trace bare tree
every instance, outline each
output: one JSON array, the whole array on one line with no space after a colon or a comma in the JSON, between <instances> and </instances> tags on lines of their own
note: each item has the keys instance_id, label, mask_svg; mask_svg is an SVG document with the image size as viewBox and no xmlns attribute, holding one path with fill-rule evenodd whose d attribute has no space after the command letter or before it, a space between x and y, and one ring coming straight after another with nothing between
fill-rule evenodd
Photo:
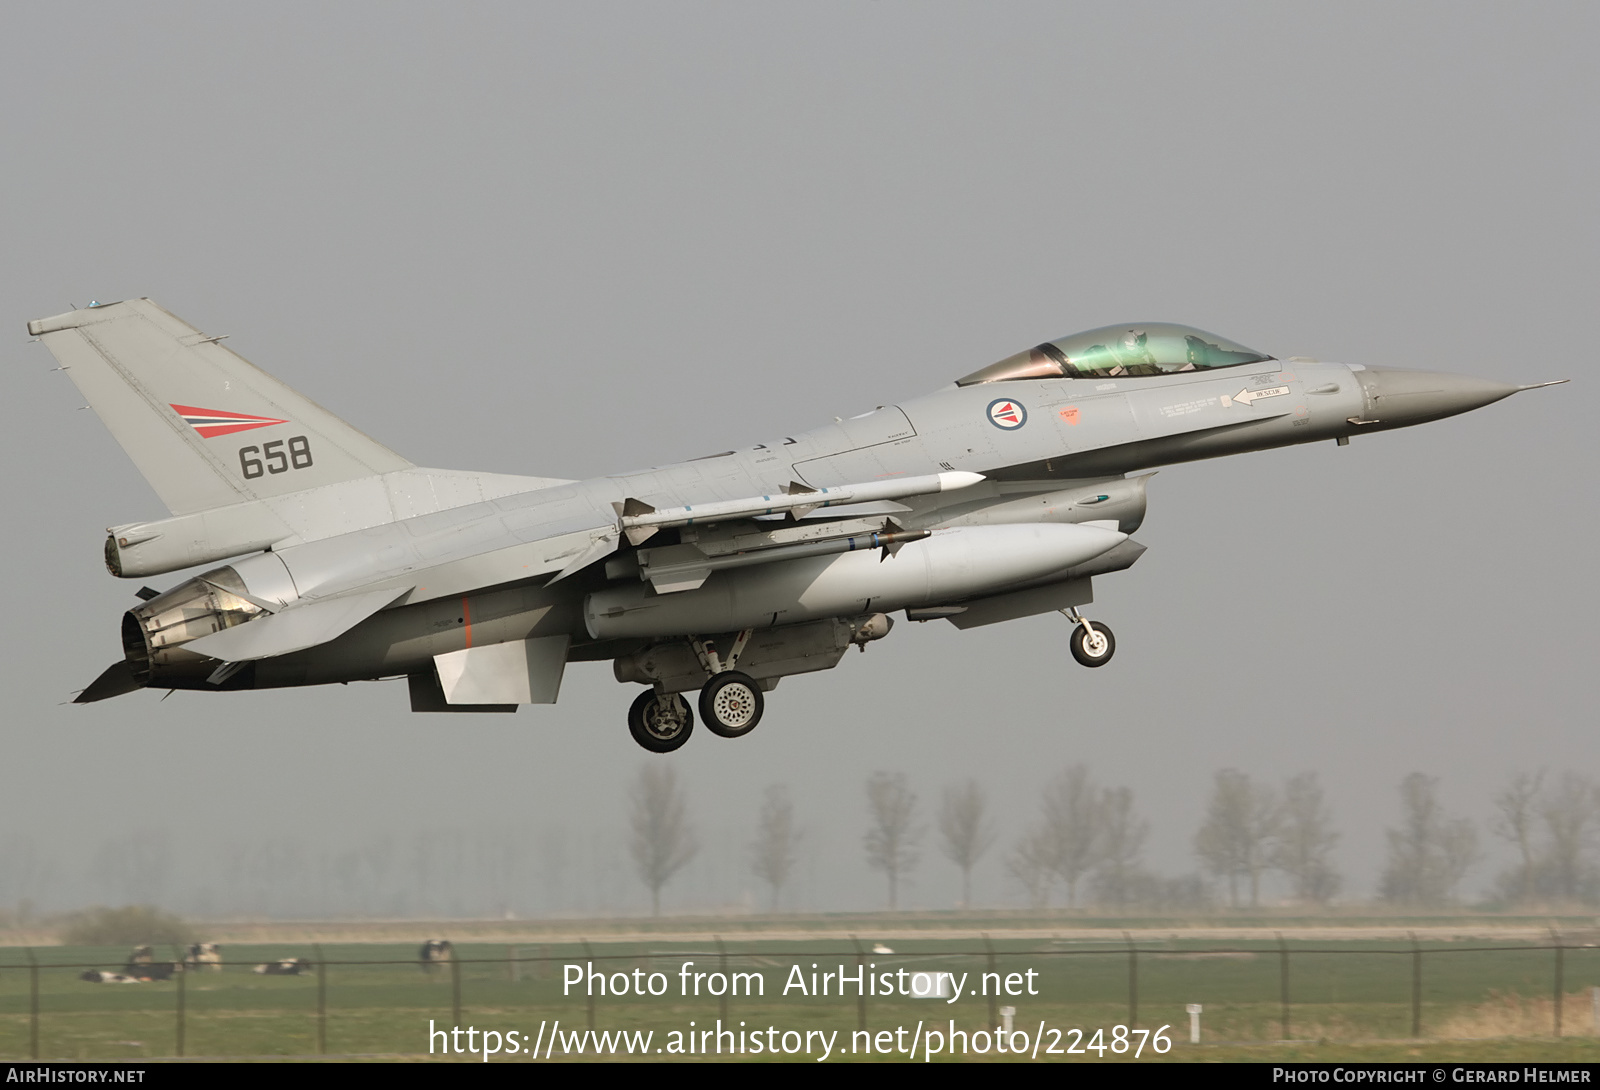
<instances>
[{"instance_id":1,"label":"bare tree","mask_svg":"<svg viewBox=\"0 0 1600 1090\"><path fill-rule=\"evenodd\" d=\"M659 915L661 887L695 855L698 849L697 839L687 819L685 802L671 764L652 763L643 767L636 782L631 819L630 850L639 875L651 892L653 915Z\"/></svg>"},{"instance_id":2,"label":"bare tree","mask_svg":"<svg viewBox=\"0 0 1600 1090\"><path fill-rule=\"evenodd\" d=\"M1269 848L1277 832L1280 810L1271 790L1253 783L1248 775L1233 769L1218 771L1205 819L1195 837L1195 849L1208 870L1227 879L1231 906L1239 907L1238 879L1248 877L1251 907L1258 905L1260 875L1269 864Z\"/></svg>"},{"instance_id":3,"label":"bare tree","mask_svg":"<svg viewBox=\"0 0 1600 1090\"><path fill-rule=\"evenodd\" d=\"M795 824L792 804L786 788L781 785L771 785L766 790L757 825L756 839L751 843L752 871L771 887L772 907L777 908L781 890L786 883L798 858L798 850L802 834Z\"/></svg>"},{"instance_id":4,"label":"bare tree","mask_svg":"<svg viewBox=\"0 0 1600 1090\"><path fill-rule=\"evenodd\" d=\"M522 874L524 869L525 850L523 838L504 830L479 831L473 840L479 875L479 886L488 894L490 907L494 914L506 919L514 918L516 904L520 899Z\"/></svg>"},{"instance_id":5,"label":"bare tree","mask_svg":"<svg viewBox=\"0 0 1600 1090\"><path fill-rule=\"evenodd\" d=\"M1478 858L1476 834L1467 819L1450 819L1444 814L1438 800L1438 779L1414 772L1401 783L1402 818L1400 828L1386 830L1389 843L1389 860L1380 881L1380 894L1388 900L1412 905L1437 905L1449 901L1466 872Z\"/></svg>"},{"instance_id":6,"label":"bare tree","mask_svg":"<svg viewBox=\"0 0 1600 1090\"><path fill-rule=\"evenodd\" d=\"M1340 836L1332 828L1332 816L1315 773L1304 773L1289 780L1285 788L1280 823L1270 851L1271 864L1289 876L1297 900L1324 905L1338 890L1340 879L1329 858Z\"/></svg>"},{"instance_id":7,"label":"bare tree","mask_svg":"<svg viewBox=\"0 0 1600 1090\"><path fill-rule=\"evenodd\" d=\"M1052 850L1044 829L1035 828L1026 832L1005 859L1006 871L1027 890L1030 907L1047 908L1053 876Z\"/></svg>"},{"instance_id":8,"label":"bare tree","mask_svg":"<svg viewBox=\"0 0 1600 1090\"><path fill-rule=\"evenodd\" d=\"M540 875L538 884L542 892L546 911L554 912L567 910L570 900L567 890L567 879L572 863L568 833L564 824L545 825L539 833Z\"/></svg>"},{"instance_id":9,"label":"bare tree","mask_svg":"<svg viewBox=\"0 0 1600 1090\"><path fill-rule=\"evenodd\" d=\"M1149 823L1135 816L1132 789L1121 787L1104 792L1101 804L1102 833L1101 848L1094 875L1094 883L1098 899L1103 903L1118 906L1126 905L1138 899L1140 890L1149 880L1140 865L1143 846L1149 830Z\"/></svg>"},{"instance_id":10,"label":"bare tree","mask_svg":"<svg viewBox=\"0 0 1600 1090\"><path fill-rule=\"evenodd\" d=\"M904 774L879 772L870 776L867 786L870 826L865 838L865 847L870 867L885 872L888 881L890 910L897 908L899 881L918 861L918 847L923 831L914 821L916 797L908 788Z\"/></svg>"},{"instance_id":11,"label":"bare tree","mask_svg":"<svg viewBox=\"0 0 1600 1090\"><path fill-rule=\"evenodd\" d=\"M975 779L969 779L962 784L946 787L943 794L938 820L945 855L961 869L963 881L962 908L971 904L970 874L974 866L993 843L994 835L986 814L986 801L984 793Z\"/></svg>"},{"instance_id":12,"label":"bare tree","mask_svg":"<svg viewBox=\"0 0 1600 1090\"><path fill-rule=\"evenodd\" d=\"M1067 769L1047 784L1043 792L1041 833L1049 867L1065 883L1068 907L1075 907L1078 883L1100 862L1104 832L1104 814L1105 798L1093 782L1086 766L1079 764Z\"/></svg>"},{"instance_id":13,"label":"bare tree","mask_svg":"<svg viewBox=\"0 0 1600 1090\"><path fill-rule=\"evenodd\" d=\"M1537 804L1544 774L1542 769L1538 774L1519 773L1514 776L1509 786L1494 799L1497 814L1490 829L1494 834L1515 844L1519 854L1519 875L1516 883L1517 899L1524 904L1532 902L1536 897L1537 860L1533 840L1538 808Z\"/></svg>"},{"instance_id":14,"label":"bare tree","mask_svg":"<svg viewBox=\"0 0 1600 1090\"><path fill-rule=\"evenodd\" d=\"M391 895L389 873L396 854L393 835L385 834L367 840L351 849L339 852L333 858L333 879L345 911L357 915L380 914Z\"/></svg>"},{"instance_id":15,"label":"bare tree","mask_svg":"<svg viewBox=\"0 0 1600 1090\"><path fill-rule=\"evenodd\" d=\"M96 852L92 873L102 882L108 901L131 904L154 905L161 900L173 871L173 853L169 836L165 831L139 830L105 841Z\"/></svg>"},{"instance_id":16,"label":"bare tree","mask_svg":"<svg viewBox=\"0 0 1600 1090\"><path fill-rule=\"evenodd\" d=\"M1568 770L1562 777L1558 786L1545 795L1538 809L1546 829L1546 848L1540 867L1547 894L1557 902L1575 903L1593 896L1595 880L1594 868L1587 858L1596 831L1600 829L1600 795L1592 781Z\"/></svg>"},{"instance_id":17,"label":"bare tree","mask_svg":"<svg viewBox=\"0 0 1600 1090\"><path fill-rule=\"evenodd\" d=\"M26 834L0 840L0 904L9 904L17 906L19 918L31 917L32 905L47 895L56 877L57 865L48 852L39 849Z\"/></svg>"}]
</instances>

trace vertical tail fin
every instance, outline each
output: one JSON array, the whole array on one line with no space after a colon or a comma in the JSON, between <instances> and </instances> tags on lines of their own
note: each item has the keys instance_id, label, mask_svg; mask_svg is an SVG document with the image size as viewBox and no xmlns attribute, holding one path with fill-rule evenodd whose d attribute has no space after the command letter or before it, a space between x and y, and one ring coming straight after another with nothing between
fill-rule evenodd
<instances>
[{"instance_id":1,"label":"vertical tail fin","mask_svg":"<svg viewBox=\"0 0 1600 1090\"><path fill-rule=\"evenodd\" d=\"M144 298L92 307L28 323L29 333L43 342L172 513L182 514L410 468L408 461L262 371L212 338Z\"/></svg>"}]
</instances>

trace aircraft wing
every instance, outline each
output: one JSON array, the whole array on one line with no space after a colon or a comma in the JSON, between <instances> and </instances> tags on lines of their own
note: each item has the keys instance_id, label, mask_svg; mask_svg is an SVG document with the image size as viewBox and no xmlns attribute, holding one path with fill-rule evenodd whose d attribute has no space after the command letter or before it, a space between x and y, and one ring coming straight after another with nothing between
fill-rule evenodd
<instances>
[{"instance_id":1,"label":"aircraft wing","mask_svg":"<svg viewBox=\"0 0 1600 1090\"><path fill-rule=\"evenodd\" d=\"M318 599L294 604L277 613L261 617L190 642L185 649L230 663L246 662L292 653L325 643L339 636L410 591L387 589L333 598Z\"/></svg>"},{"instance_id":2,"label":"aircraft wing","mask_svg":"<svg viewBox=\"0 0 1600 1090\"><path fill-rule=\"evenodd\" d=\"M797 554L773 552L765 547L886 529L883 520L800 518L793 531L773 532L772 516L820 514L824 509L853 513L869 503L966 487L984 479L976 473L944 473L930 476L708 502L661 510L634 498L609 503L613 510L601 515L603 501L579 489L551 489L496 501L493 519L480 507L447 510L409 520L405 533L380 538L357 533L275 551L302 593L326 598L390 588L407 593L406 604L467 593L544 576L562 579L611 556L624 537L636 545L661 529L693 527L698 535L714 526L718 536L746 539L713 542L700 538L712 559L708 564L698 548L653 549L656 570L645 575L659 590L698 587L714 568L790 558ZM897 548L902 538L847 544L842 548ZM728 551L752 552L749 559L723 558Z\"/></svg>"},{"instance_id":3,"label":"aircraft wing","mask_svg":"<svg viewBox=\"0 0 1600 1090\"><path fill-rule=\"evenodd\" d=\"M704 527L693 543L638 549L636 558L641 578L649 581L659 595L698 589L713 571L850 551L880 549L884 558L894 555L904 544L930 536L928 530L907 530L891 519L869 517L886 507L894 513L911 510L894 500L969 487L985 479L979 473L947 472L938 474L817 489L795 482L784 493L658 509L634 498L615 504L620 531L637 547L650 540L658 529L669 527ZM767 520L785 516L793 521L780 525Z\"/></svg>"}]
</instances>

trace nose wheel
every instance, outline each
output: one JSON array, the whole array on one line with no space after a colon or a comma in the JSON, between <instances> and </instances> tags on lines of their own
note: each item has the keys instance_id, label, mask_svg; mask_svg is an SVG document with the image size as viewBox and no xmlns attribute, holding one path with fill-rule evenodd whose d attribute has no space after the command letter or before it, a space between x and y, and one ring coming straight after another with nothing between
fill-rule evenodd
<instances>
[{"instance_id":1,"label":"nose wheel","mask_svg":"<svg viewBox=\"0 0 1600 1090\"><path fill-rule=\"evenodd\" d=\"M745 674L735 671L725 671L713 677L701 690L699 701L700 714L707 728L718 736L730 738L740 737L750 732L759 722L764 710L764 699L758 683Z\"/></svg>"},{"instance_id":2,"label":"nose wheel","mask_svg":"<svg viewBox=\"0 0 1600 1090\"><path fill-rule=\"evenodd\" d=\"M1116 645L1114 635L1108 626L1100 622L1091 622L1079 615L1075 607L1060 611L1077 623L1069 639L1070 650L1076 661L1084 666L1092 668L1105 665L1113 657Z\"/></svg>"},{"instance_id":3,"label":"nose wheel","mask_svg":"<svg viewBox=\"0 0 1600 1090\"><path fill-rule=\"evenodd\" d=\"M674 751L686 743L693 729L693 716L685 699L678 693L659 695L653 689L642 692L629 708L628 723L631 735L640 746L653 753L665 753Z\"/></svg>"}]
</instances>

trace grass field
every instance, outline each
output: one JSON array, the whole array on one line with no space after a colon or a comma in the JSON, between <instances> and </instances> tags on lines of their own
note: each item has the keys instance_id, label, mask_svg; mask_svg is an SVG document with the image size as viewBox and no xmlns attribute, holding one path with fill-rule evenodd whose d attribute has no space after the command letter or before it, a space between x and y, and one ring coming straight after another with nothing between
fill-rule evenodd
<instances>
[{"instance_id":1,"label":"grass field","mask_svg":"<svg viewBox=\"0 0 1600 1090\"><path fill-rule=\"evenodd\" d=\"M77 979L83 965L119 969L127 950L56 946L32 951L41 967L30 970L28 950L0 947L0 1058L11 1059L38 1057L91 1060L169 1057L186 1056L426 1055L430 1028L463 1025L549 1041L548 1028L653 1031L650 1049L670 1046L669 1034L715 1027L837 1032L834 1056L853 1042L890 1042L874 1059L902 1058L916 1028L930 1029L965 1031L970 1060L1018 1057L970 1054L999 1007L1015 1007L1014 1027L1039 1042L1039 1060L1128 1059L1066 1048L1094 1044L1094 1032L1132 1023L1149 1030L1165 1025L1173 1048L1158 1059L1600 1060L1588 989L1600 983L1600 948L1568 948L1561 951L1563 1040L1554 1040L1556 952L1522 943L1475 940L1421 943L1421 989L1413 994L1418 955L1406 941L1326 940L1217 942L1216 937L1141 939L1133 959L1122 939L1037 936L994 940L992 956L982 940L938 937L895 939L893 954L863 954L869 974L952 972L975 990L986 971L1014 977L1020 996L966 996L953 1003L891 995L812 995L783 990L797 964L809 986L812 970L856 973L857 950L848 939L733 940L722 953L711 940L522 944L460 942L455 966L423 972L412 943L227 944L224 970L188 973L181 981L97 985ZM563 994L563 965L592 963L598 970L665 987L659 997ZM712 996L713 977L701 982L699 995L682 995L684 962L695 972L759 973L764 994ZM256 975L252 965L286 956L320 961L323 970L294 978ZM1189 1003L1203 1004L1201 1045L1189 1044ZM1289 1004L1284 1026L1283 975L1286 961ZM1423 1039L1411 1039L1419 1015Z\"/></svg>"}]
</instances>

